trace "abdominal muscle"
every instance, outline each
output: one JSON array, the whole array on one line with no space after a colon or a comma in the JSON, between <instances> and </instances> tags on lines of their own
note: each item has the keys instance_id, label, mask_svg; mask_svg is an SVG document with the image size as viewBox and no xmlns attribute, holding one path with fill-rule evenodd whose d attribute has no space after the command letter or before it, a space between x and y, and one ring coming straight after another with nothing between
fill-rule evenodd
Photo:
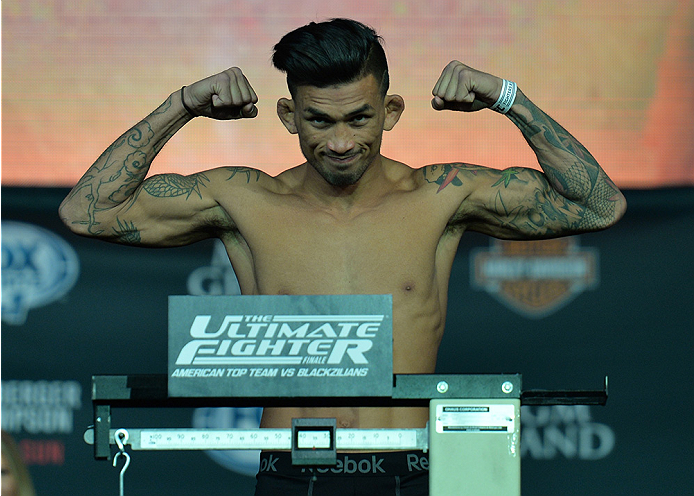
<instances>
[{"instance_id":1,"label":"abdominal muscle","mask_svg":"<svg viewBox=\"0 0 694 496\"><path fill-rule=\"evenodd\" d=\"M288 407L286 408L266 408L263 413L261 427L268 428L290 428L293 418L335 418L337 428L425 428L429 415L429 410L425 407ZM394 341L393 364L394 374L434 374L437 351L441 334L430 329L423 330L417 329L421 332L413 332L406 336L398 336ZM420 326L409 326L410 330Z\"/></svg>"}]
</instances>

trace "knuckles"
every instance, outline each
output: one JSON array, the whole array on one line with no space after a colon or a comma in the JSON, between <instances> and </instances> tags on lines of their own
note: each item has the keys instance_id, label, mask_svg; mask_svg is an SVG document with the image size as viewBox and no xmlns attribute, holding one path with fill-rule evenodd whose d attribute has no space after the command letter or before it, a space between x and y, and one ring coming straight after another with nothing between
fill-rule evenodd
<instances>
[{"instance_id":1,"label":"knuckles","mask_svg":"<svg viewBox=\"0 0 694 496\"><path fill-rule=\"evenodd\" d=\"M232 67L224 71L204 79L190 86L191 95L198 104L198 113L217 119L229 119L252 118L258 114L257 106L253 105L259 101L254 91L240 68Z\"/></svg>"}]
</instances>

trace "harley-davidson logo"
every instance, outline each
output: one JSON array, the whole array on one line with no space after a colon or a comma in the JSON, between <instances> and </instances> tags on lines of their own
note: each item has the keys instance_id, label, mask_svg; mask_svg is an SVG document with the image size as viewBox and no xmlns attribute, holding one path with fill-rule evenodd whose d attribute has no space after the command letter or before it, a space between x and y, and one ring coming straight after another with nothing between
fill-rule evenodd
<instances>
[{"instance_id":1,"label":"harley-davidson logo","mask_svg":"<svg viewBox=\"0 0 694 496\"><path fill-rule=\"evenodd\" d=\"M542 318L555 312L566 305L584 291L597 288L598 282L598 267L599 259L597 250L593 248L580 248L576 236L550 240L520 241L492 240L490 249L476 249L471 252L471 284L473 288L485 290L511 309L529 318Z\"/></svg>"}]
</instances>

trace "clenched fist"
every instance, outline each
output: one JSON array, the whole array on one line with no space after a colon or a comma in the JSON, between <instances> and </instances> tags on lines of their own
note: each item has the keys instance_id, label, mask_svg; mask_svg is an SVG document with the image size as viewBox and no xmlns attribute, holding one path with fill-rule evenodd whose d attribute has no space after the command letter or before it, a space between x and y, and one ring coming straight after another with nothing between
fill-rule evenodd
<instances>
[{"instance_id":1,"label":"clenched fist","mask_svg":"<svg viewBox=\"0 0 694 496\"><path fill-rule=\"evenodd\" d=\"M474 69L454 60L445 67L432 92L434 96L431 103L434 110L451 110L471 112L490 107L497 101L501 92L503 80L497 77Z\"/></svg>"},{"instance_id":2,"label":"clenched fist","mask_svg":"<svg viewBox=\"0 0 694 496\"><path fill-rule=\"evenodd\" d=\"M221 120L225 120L256 117L258 110L255 104L258 102L258 97L240 68L233 67L225 71L204 79L184 88L182 95L185 104L196 115L208 117Z\"/></svg>"}]
</instances>

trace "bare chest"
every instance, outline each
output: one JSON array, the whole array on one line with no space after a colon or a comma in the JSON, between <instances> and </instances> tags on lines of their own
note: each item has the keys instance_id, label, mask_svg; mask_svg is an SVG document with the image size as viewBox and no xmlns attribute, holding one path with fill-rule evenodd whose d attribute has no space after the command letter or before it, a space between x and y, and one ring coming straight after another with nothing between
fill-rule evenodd
<instances>
[{"instance_id":1,"label":"bare chest","mask_svg":"<svg viewBox=\"0 0 694 496\"><path fill-rule=\"evenodd\" d=\"M325 294L348 293L396 294L401 291L422 290L433 282L440 239L445 228L445 220L433 222L413 206L404 208L401 203L348 214L329 212L300 207L268 208L255 212L255 219L239 222L239 230L245 242L246 263L234 265L237 271L250 271L258 292L264 294Z\"/></svg>"}]
</instances>

